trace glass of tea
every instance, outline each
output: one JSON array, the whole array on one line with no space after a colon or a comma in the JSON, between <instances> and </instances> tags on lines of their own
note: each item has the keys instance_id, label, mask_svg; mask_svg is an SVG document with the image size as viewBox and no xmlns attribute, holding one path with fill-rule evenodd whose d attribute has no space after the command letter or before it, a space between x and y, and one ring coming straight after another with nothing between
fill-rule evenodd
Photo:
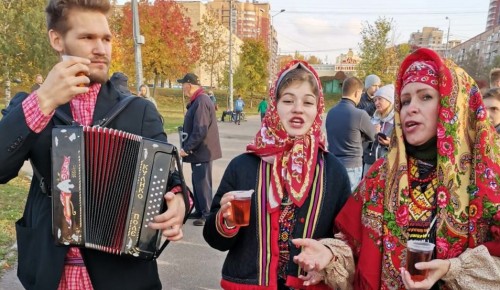
<instances>
[{"instance_id":1,"label":"glass of tea","mask_svg":"<svg viewBox=\"0 0 500 290\"><path fill-rule=\"evenodd\" d=\"M413 281L418 282L423 280L427 277L428 269L420 270L415 268L415 264L421 262L427 262L431 260L433 252L435 245L432 243L423 241L409 240L407 243L407 269L410 274Z\"/></svg>"},{"instance_id":2,"label":"glass of tea","mask_svg":"<svg viewBox=\"0 0 500 290\"><path fill-rule=\"evenodd\" d=\"M231 208L233 219L234 224L238 226L248 226L250 219L251 197L254 191L255 190L248 190L244 191L241 190L237 191L232 191L228 193L234 195L234 199L231 203Z\"/></svg>"},{"instance_id":3,"label":"glass of tea","mask_svg":"<svg viewBox=\"0 0 500 290\"><path fill-rule=\"evenodd\" d=\"M61 55L62 60L65 61L70 59L72 57L69 55ZM82 76L86 74L83 72L79 72L75 75L78 76ZM87 85L83 83L82 83L77 85L79 87L83 87Z\"/></svg>"}]
</instances>

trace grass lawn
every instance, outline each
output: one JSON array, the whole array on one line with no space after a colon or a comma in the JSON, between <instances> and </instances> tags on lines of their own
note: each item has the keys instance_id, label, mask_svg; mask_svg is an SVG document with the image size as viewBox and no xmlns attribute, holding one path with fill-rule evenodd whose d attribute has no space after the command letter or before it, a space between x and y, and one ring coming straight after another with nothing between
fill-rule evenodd
<instances>
[{"instance_id":1,"label":"grass lawn","mask_svg":"<svg viewBox=\"0 0 500 290\"><path fill-rule=\"evenodd\" d=\"M17 252L11 248L15 241L15 221L19 219L22 215L23 210L29 187L30 179L25 176L20 176L10 181L9 183L0 185L0 228L2 229L0 232L0 274L4 271L10 269L17 259Z\"/></svg>"}]
</instances>

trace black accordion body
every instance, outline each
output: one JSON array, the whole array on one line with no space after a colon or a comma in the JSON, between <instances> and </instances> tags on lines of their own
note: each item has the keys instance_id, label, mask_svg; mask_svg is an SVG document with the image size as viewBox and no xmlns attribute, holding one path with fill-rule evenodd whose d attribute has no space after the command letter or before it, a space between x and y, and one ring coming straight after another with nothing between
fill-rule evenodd
<instances>
[{"instance_id":1,"label":"black accordion body","mask_svg":"<svg viewBox=\"0 0 500 290\"><path fill-rule=\"evenodd\" d=\"M131 256L146 259L157 258L168 242L161 243L161 231L148 228L148 223L157 215L167 210L164 195L167 191L167 182L178 165L184 194L186 190L175 146L167 143L144 138L140 136L109 128L76 126L63 126L52 129L52 208L53 232L56 244L85 247L113 254Z\"/></svg>"}]
</instances>

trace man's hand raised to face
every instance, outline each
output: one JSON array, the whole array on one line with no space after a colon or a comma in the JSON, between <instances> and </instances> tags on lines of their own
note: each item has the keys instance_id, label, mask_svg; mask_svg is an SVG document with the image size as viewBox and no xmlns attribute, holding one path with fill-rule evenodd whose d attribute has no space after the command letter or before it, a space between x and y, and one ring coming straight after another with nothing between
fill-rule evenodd
<instances>
[{"instance_id":1,"label":"man's hand raised to face","mask_svg":"<svg viewBox=\"0 0 500 290\"><path fill-rule=\"evenodd\" d=\"M72 98L79 94L87 93L89 90L88 85L91 81L87 76L89 73L89 69L88 65L91 63L89 59L73 56L71 56L60 62L54 66L47 76L44 82L37 91L38 98L41 111L46 115L48 115L53 112L56 108L72 100ZM80 84L86 84L83 86Z\"/></svg>"}]
</instances>

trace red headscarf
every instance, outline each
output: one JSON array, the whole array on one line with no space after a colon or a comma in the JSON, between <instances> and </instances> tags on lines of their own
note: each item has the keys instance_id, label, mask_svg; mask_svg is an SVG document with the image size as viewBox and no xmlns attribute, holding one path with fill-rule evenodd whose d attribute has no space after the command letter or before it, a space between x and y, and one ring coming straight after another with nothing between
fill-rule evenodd
<instances>
[{"instance_id":1,"label":"red headscarf","mask_svg":"<svg viewBox=\"0 0 500 290\"><path fill-rule=\"evenodd\" d=\"M439 90L439 85L437 73L436 64L432 61L416 61L410 64L402 76L402 87L406 86L406 84L411 83L415 83L415 82L427 84L437 90Z\"/></svg>"},{"instance_id":2,"label":"red headscarf","mask_svg":"<svg viewBox=\"0 0 500 290\"><path fill-rule=\"evenodd\" d=\"M271 186L272 194L271 198L279 204L284 195L284 189L288 193L290 198L295 205L301 206L307 197L312 183L317 161L318 150L325 150L325 137L321 130L322 120L322 115L324 112L324 102L321 84L318 76L315 70L305 61L294 60L287 64L279 73L275 84L270 91L270 104L263 120L261 128L257 134L253 143L247 146L247 150L261 157L272 156L276 156L273 166ZM301 136L290 137L284 128L277 112L277 90L284 77L291 71L298 68L303 69L311 73L317 82L319 93L317 97L317 115L310 129L305 135ZM276 204L273 204L270 200L270 208L276 208Z\"/></svg>"},{"instance_id":3,"label":"red headscarf","mask_svg":"<svg viewBox=\"0 0 500 290\"><path fill-rule=\"evenodd\" d=\"M440 98L437 132L437 183L435 191L437 203L436 214L436 254L438 259L447 259L457 257L467 249L483 245L487 247L491 255L500 255L500 156L500 137L489 123L478 87L471 77L449 60L445 62L433 51L428 49L418 49L404 60L399 70L396 86L394 137L388 155L376 161L358 187L336 218L336 225L346 236L350 244L354 247L358 262L356 270L355 289L405 289L399 273L399 267L405 266L406 244L408 238L410 194L410 185L408 179L408 161L400 117L401 102L400 97L401 91L405 84L412 82L419 82L429 84L438 90ZM438 83L429 82L434 78Z\"/></svg>"}]
</instances>

